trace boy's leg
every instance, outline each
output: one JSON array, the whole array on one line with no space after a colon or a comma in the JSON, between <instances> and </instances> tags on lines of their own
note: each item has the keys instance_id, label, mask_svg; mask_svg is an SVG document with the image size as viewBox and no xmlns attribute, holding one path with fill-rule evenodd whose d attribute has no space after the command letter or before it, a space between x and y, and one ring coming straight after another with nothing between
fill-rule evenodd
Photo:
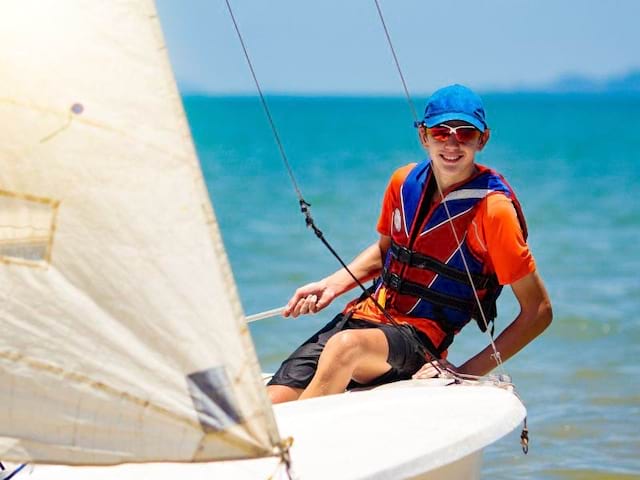
<instances>
[{"instance_id":1,"label":"boy's leg","mask_svg":"<svg viewBox=\"0 0 640 480\"><path fill-rule=\"evenodd\" d=\"M387 361L389 353L389 345L385 333L377 328L355 329L344 330L334 335L328 340L324 349L321 354L316 372L311 382L298 398L302 399L344 392L347 386L352 379L360 383L365 384L379 377L389 371L392 367Z\"/></svg>"},{"instance_id":2,"label":"boy's leg","mask_svg":"<svg viewBox=\"0 0 640 480\"><path fill-rule=\"evenodd\" d=\"M313 335L285 360L270 381L267 387L267 391L272 403L279 403L298 399L303 390L308 386L315 373L321 353L329 339L343 328L347 318L338 315L318 332Z\"/></svg>"},{"instance_id":3,"label":"boy's leg","mask_svg":"<svg viewBox=\"0 0 640 480\"><path fill-rule=\"evenodd\" d=\"M302 388L296 388L284 385L267 385L267 392L270 399L273 404L286 402L296 400L298 399L303 390Z\"/></svg>"}]
</instances>

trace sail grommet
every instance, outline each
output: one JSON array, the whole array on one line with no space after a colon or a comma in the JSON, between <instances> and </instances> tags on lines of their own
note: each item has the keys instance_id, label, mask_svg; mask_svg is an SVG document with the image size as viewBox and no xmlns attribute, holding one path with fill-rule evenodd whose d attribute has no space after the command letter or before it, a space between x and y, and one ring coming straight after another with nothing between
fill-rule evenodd
<instances>
[{"instance_id":1,"label":"sail grommet","mask_svg":"<svg viewBox=\"0 0 640 480\"><path fill-rule=\"evenodd\" d=\"M80 103L77 102L73 104L70 109L73 114L79 115L83 113L84 111L84 106Z\"/></svg>"}]
</instances>

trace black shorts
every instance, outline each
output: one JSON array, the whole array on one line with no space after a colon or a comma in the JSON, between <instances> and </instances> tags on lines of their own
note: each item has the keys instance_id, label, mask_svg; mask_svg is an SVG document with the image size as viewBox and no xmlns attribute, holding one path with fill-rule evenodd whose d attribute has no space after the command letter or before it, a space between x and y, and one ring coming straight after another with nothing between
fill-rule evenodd
<instances>
[{"instance_id":1,"label":"black shorts","mask_svg":"<svg viewBox=\"0 0 640 480\"><path fill-rule=\"evenodd\" d=\"M433 348L430 341L424 334L408 324L403 324L398 326L357 319L346 318L340 313L330 322L306 341L285 360L268 383L268 385L284 385L296 388L306 388L315 374L320 356L328 340L335 334L343 330L370 328L377 328L383 331L389 344L389 351L387 362L392 366L389 371L365 385L352 380L347 388L369 387L398 380L409 379L425 362L425 357L420 345L426 348Z\"/></svg>"}]
</instances>

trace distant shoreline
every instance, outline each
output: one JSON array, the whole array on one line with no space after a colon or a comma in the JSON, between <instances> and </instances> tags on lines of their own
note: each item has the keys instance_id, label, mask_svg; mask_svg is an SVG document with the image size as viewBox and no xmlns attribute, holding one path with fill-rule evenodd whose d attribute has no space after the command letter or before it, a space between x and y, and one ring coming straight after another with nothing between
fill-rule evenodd
<instances>
[{"instance_id":1,"label":"distant shoreline","mask_svg":"<svg viewBox=\"0 0 640 480\"><path fill-rule=\"evenodd\" d=\"M570 98L640 98L640 91L608 91L598 92L525 90L503 91L495 90L478 91L484 97L512 97L529 98L540 97L551 98L555 97ZM302 93L272 92L264 92L265 97L273 99L296 99L313 101L330 99L335 100L406 100L403 94L394 95L386 93L382 94L368 93L338 93L306 92ZM193 99L197 98L249 100L259 97L257 93L244 93L234 92L230 93L181 91L181 96L186 99ZM428 97L429 93L418 92L412 94L412 98L423 99Z\"/></svg>"},{"instance_id":2,"label":"distant shoreline","mask_svg":"<svg viewBox=\"0 0 640 480\"><path fill-rule=\"evenodd\" d=\"M626 73L604 78L600 78L577 74L567 74L544 84L534 85L521 84L510 87L472 86L482 95L562 95L591 96L595 95L618 96L640 96L640 68ZM402 91L399 87L397 93L388 91L372 92L338 92L334 91L322 92L292 92L273 90L264 92L268 97L322 98L404 98ZM189 84L178 82L183 96L196 97L253 97L257 95L256 91L216 92L208 92ZM410 91L413 97L428 97L431 92L419 91Z\"/></svg>"}]
</instances>

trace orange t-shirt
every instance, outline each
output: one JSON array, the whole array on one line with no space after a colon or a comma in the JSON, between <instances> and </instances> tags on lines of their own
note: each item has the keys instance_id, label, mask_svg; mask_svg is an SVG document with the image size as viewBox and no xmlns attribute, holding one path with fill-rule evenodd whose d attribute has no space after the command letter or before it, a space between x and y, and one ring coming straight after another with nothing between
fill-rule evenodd
<instances>
[{"instance_id":1,"label":"orange t-shirt","mask_svg":"<svg viewBox=\"0 0 640 480\"><path fill-rule=\"evenodd\" d=\"M483 261L487 268L495 273L501 286L510 284L535 271L535 262L526 242L518 220L515 208L510 199L501 193L493 193L481 200L467 231L467 244L474 254ZM382 210L376 227L380 235L391 236L394 206L399 204L400 187L415 164L409 164L397 170L392 176L384 196ZM386 322L383 315L369 298L362 302L351 302L345 310L352 309L355 318ZM421 321L419 327L432 341L437 346L445 338L445 333L435 321ZM392 308L386 308L398 323L412 323L412 317L396 311Z\"/></svg>"}]
</instances>

